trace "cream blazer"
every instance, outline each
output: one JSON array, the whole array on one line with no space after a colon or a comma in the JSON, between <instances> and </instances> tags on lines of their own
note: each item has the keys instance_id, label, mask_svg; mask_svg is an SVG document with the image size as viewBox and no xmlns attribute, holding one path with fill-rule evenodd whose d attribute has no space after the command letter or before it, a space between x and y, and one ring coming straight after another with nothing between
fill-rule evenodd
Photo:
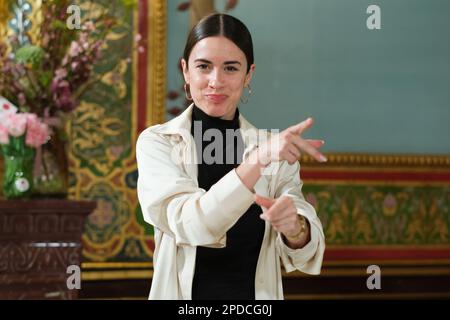
<instances>
[{"instance_id":1,"label":"cream blazer","mask_svg":"<svg viewBox=\"0 0 450 320\"><path fill-rule=\"evenodd\" d=\"M154 271L149 299L191 299L192 284L194 274L197 246L216 248L226 247L226 233L246 211L254 201L254 195L242 182L233 169L207 191L198 186L195 143L191 134L192 104L180 115L168 122L150 127L143 131L138 138L136 151L139 176L137 188L139 201L145 221L154 226L155 250L153 256ZM265 197L277 198L283 195L292 197L299 213L307 218L311 226L311 240L304 248L294 250L285 245L280 235L266 222L264 235L256 269L255 282L255 299L283 299L281 262L287 272L298 270L310 274L320 274L325 246L325 240L321 223L314 209L304 198L301 192L302 184L299 174L300 163L289 165L285 160L268 166L254 188L255 192ZM256 129L240 114L240 128L244 143L244 159L256 144L249 142L249 132Z\"/></svg>"}]
</instances>

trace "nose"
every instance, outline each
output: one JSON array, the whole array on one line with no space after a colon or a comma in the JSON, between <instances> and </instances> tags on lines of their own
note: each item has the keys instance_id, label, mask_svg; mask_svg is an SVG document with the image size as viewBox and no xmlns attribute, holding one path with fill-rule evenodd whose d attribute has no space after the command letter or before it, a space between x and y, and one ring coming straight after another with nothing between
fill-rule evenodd
<instances>
[{"instance_id":1,"label":"nose","mask_svg":"<svg viewBox=\"0 0 450 320\"><path fill-rule=\"evenodd\" d=\"M215 68L210 74L209 85L209 87L213 89L217 89L223 87L224 83L224 81L222 73L220 69L219 68Z\"/></svg>"}]
</instances>

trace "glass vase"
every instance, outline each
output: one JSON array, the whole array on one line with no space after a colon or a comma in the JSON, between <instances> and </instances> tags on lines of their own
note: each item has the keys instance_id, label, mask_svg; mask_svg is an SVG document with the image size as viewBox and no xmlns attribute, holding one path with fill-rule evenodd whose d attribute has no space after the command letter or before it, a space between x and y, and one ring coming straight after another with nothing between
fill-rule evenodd
<instances>
[{"instance_id":1,"label":"glass vase","mask_svg":"<svg viewBox=\"0 0 450 320\"><path fill-rule=\"evenodd\" d=\"M3 193L5 198L10 199L26 198L30 196L33 190L33 174L35 154L35 150L30 148L27 153L21 154L4 154Z\"/></svg>"},{"instance_id":2,"label":"glass vase","mask_svg":"<svg viewBox=\"0 0 450 320\"><path fill-rule=\"evenodd\" d=\"M54 135L47 144L43 145L37 156L39 158L36 162L34 181L34 188L33 193L34 197L47 198L66 198L68 191L68 167L66 142L57 135Z\"/></svg>"}]
</instances>

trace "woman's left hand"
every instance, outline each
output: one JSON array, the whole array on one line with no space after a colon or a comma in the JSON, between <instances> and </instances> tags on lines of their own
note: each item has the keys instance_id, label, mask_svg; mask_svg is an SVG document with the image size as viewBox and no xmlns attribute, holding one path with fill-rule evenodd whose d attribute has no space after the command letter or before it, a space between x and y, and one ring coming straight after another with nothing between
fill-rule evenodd
<instances>
[{"instance_id":1,"label":"woman's left hand","mask_svg":"<svg viewBox=\"0 0 450 320\"><path fill-rule=\"evenodd\" d=\"M297 209L291 197L283 196L276 199L272 199L256 195L255 198L255 202L259 205L264 207L268 210L259 216L264 220L270 222L273 227L276 231L280 232L286 237L290 237L297 234L301 228L301 226L298 217Z\"/></svg>"}]
</instances>

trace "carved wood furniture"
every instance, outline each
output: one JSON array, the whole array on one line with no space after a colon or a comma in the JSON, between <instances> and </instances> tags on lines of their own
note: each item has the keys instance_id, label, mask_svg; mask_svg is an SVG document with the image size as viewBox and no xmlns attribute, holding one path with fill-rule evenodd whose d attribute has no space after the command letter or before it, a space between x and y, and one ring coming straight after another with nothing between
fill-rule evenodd
<instances>
[{"instance_id":1,"label":"carved wood furniture","mask_svg":"<svg viewBox=\"0 0 450 320\"><path fill-rule=\"evenodd\" d=\"M56 200L0 200L0 299L74 299L78 297L78 290L74 289L70 290L67 286L67 278L72 275L67 273L67 268L71 265L81 266L82 235L86 217L96 208L96 203L89 201Z\"/></svg>"}]
</instances>

